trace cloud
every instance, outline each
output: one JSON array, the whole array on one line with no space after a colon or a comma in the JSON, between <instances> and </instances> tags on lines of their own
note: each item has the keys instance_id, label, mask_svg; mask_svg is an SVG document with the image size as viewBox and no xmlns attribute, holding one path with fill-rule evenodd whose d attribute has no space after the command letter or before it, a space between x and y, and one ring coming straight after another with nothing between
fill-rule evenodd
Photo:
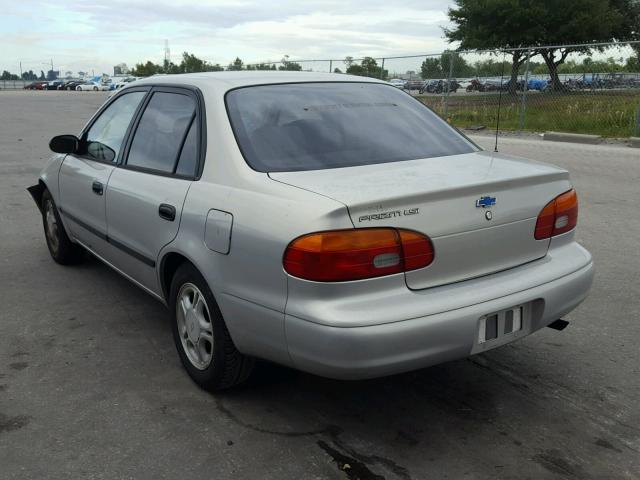
<instances>
[{"instance_id":1,"label":"cloud","mask_svg":"<svg viewBox=\"0 0 640 480\"><path fill-rule=\"evenodd\" d=\"M196 3L183 0L112 0L98 3L93 0L75 0L69 3L49 0L28 0L21 2L10 2L4 9L0 22L0 30L4 32L4 52L0 59L0 68L16 71L15 65L22 60L27 68L43 64L53 58L57 69L110 71L113 64L124 62L129 64L149 60L160 62L163 57L164 39L169 40L174 60L178 60L183 50L224 65L239 55L246 62L278 60L286 53L293 59L360 57L366 55L396 55L440 51L448 45L442 37L442 26L447 24L446 10L451 2L432 0L406 0L400 3L378 0L348 0L266 1L252 0L222 1L202 0Z\"/></svg>"}]
</instances>

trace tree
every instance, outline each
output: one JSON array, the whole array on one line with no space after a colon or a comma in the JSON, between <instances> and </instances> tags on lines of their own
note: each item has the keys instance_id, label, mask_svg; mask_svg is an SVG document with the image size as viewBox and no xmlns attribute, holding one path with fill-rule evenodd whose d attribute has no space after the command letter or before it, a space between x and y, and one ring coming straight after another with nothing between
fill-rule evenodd
<instances>
[{"instance_id":1,"label":"tree","mask_svg":"<svg viewBox=\"0 0 640 480\"><path fill-rule=\"evenodd\" d=\"M348 70L354 63L354 58L351 56L346 56L343 62Z\"/></svg>"},{"instance_id":2,"label":"tree","mask_svg":"<svg viewBox=\"0 0 640 480\"><path fill-rule=\"evenodd\" d=\"M130 72L135 76L145 77L154 75L158 73L163 73L163 67L154 63L150 61L143 64L141 63L136 65Z\"/></svg>"},{"instance_id":3,"label":"tree","mask_svg":"<svg viewBox=\"0 0 640 480\"><path fill-rule=\"evenodd\" d=\"M378 66L376 60L371 57L364 57L360 65L353 63L347 68L346 73L348 74L371 77L376 78L386 78L388 73L387 70L382 70L382 68ZM346 58L345 63L346 65Z\"/></svg>"},{"instance_id":4,"label":"tree","mask_svg":"<svg viewBox=\"0 0 640 480\"><path fill-rule=\"evenodd\" d=\"M336 67L335 69L334 67L333 73L341 73L343 72L339 69L341 68Z\"/></svg>"},{"instance_id":5,"label":"tree","mask_svg":"<svg viewBox=\"0 0 640 480\"><path fill-rule=\"evenodd\" d=\"M269 70L276 70L276 64L261 63L260 64L256 64L248 65L245 66L246 70L258 70L262 71Z\"/></svg>"},{"instance_id":6,"label":"tree","mask_svg":"<svg viewBox=\"0 0 640 480\"><path fill-rule=\"evenodd\" d=\"M539 5L547 0L524 0L520 1L510 0L491 0L480 2L473 0L454 0L457 7L449 9L448 16L454 25L453 29L445 29L445 35L450 42L460 41L459 49L480 49L517 48L534 44L537 32L540 27L537 23L540 18ZM519 69L526 59L526 51L515 50L511 52L511 78L510 87L514 92Z\"/></svg>"},{"instance_id":7,"label":"tree","mask_svg":"<svg viewBox=\"0 0 640 480\"><path fill-rule=\"evenodd\" d=\"M22 73L22 78L23 80L32 81L37 80L37 75L31 70Z\"/></svg>"},{"instance_id":8,"label":"tree","mask_svg":"<svg viewBox=\"0 0 640 480\"><path fill-rule=\"evenodd\" d=\"M182 56L182 60L180 65L180 69L182 73L194 73L207 71L207 62L199 58L194 55L187 52L183 52Z\"/></svg>"},{"instance_id":9,"label":"tree","mask_svg":"<svg viewBox=\"0 0 640 480\"><path fill-rule=\"evenodd\" d=\"M243 62L242 61L239 57L236 57L236 58L233 62L228 65L227 70L232 71L236 71L243 70L244 66Z\"/></svg>"},{"instance_id":10,"label":"tree","mask_svg":"<svg viewBox=\"0 0 640 480\"><path fill-rule=\"evenodd\" d=\"M570 1L546 0L488 0L481 2L474 0L454 0L456 5L447 12L454 28L444 30L449 42L460 41L460 49L510 49L534 46L591 43L607 41L629 37L633 24L624 18L633 8L635 0L574 0ZM537 48L531 53L541 55L548 68L554 90L563 88L558 76L558 66L566 61L568 55L574 52L589 52L598 47ZM511 50L511 77L510 88L515 88L518 73L527 56L527 50Z\"/></svg>"},{"instance_id":11,"label":"tree","mask_svg":"<svg viewBox=\"0 0 640 480\"><path fill-rule=\"evenodd\" d=\"M443 73L440 62L440 58L436 57L429 57L422 62L421 67L421 79L438 79L443 78Z\"/></svg>"},{"instance_id":12,"label":"tree","mask_svg":"<svg viewBox=\"0 0 640 480\"><path fill-rule=\"evenodd\" d=\"M287 55L286 54L282 60L282 65L278 67L278 70L285 71L300 71L302 70L302 66L298 63L290 61L289 60L289 56Z\"/></svg>"},{"instance_id":13,"label":"tree","mask_svg":"<svg viewBox=\"0 0 640 480\"><path fill-rule=\"evenodd\" d=\"M18 75L12 74L9 71L5 70L2 73L1 77L0 75L0 80L17 80L19 79Z\"/></svg>"},{"instance_id":14,"label":"tree","mask_svg":"<svg viewBox=\"0 0 640 480\"><path fill-rule=\"evenodd\" d=\"M44 73L45 72L41 70L40 75L37 79L43 81L46 80L46 78Z\"/></svg>"},{"instance_id":15,"label":"tree","mask_svg":"<svg viewBox=\"0 0 640 480\"><path fill-rule=\"evenodd\" d=\"M169 60L164 60L163 65L163 72L169 74L178 74L183 73L182 66L183 65L177 65Z\"/></svg>"}]
</instances>

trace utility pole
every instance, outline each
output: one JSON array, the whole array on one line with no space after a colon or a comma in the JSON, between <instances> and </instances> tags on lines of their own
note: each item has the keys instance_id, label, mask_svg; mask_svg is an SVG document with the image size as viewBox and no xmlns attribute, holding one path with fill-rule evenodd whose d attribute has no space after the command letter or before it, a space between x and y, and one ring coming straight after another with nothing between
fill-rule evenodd
<instances>
[{"instance_id":1,"label":"utility pole","mask_svg":"<svg viewBox=\"0 0 640 480\"><path fill-rule=\"evenodd\" d=\"M20 72L20 79L23 79L22 62L20 60L19 64Z\"/></svg>"},{"instance_id":2,"label":"utility pole","mask_svg":"<svg viewBox=\"0 0 640 480\"><path fill-rule=\"evenodd\" d=\"M170 62L170 58L171 54L170 55L169 40L165 38L164 45L165 43L164 52L164 63L165 73L168 73L167 69L168 70Z\"/></svg>"},{"instance_id":3,"label":"utility pole","mask_svg":"<svg viewBox=\"0 0 640 480\"><path fill-rule=\"evenodd\" d=\"M531 49L527 49L527 58L525 68L525 75L523 88L522 92L520 113L519 126L520 131L524 130L525 122L526 100L528 87L529 75L530 62L531 54Z\"/></svg>"}]
</instances>

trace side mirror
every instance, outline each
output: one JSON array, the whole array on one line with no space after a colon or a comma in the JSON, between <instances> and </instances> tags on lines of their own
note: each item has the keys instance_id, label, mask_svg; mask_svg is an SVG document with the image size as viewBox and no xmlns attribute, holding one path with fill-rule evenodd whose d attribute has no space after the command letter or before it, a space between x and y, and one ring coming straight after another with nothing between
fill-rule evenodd
<instances>
[{"instance_id":1,"label":"side mirror","mask_svg":"<svg viewBox=\"0 0 640 480\"><path fill-rule=\"evenodd\" d=\"M74 135L59 135L52 138L49 143L49 147L52 151L56 153L68 154L77 153L79 146L79 139Z\"/></svg>"}]
</instances>

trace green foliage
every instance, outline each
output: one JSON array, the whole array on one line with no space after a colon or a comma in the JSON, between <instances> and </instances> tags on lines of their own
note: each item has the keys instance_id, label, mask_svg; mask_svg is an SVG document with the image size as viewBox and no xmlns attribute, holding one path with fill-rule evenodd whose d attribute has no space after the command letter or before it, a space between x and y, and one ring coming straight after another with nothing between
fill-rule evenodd
<instances>
[{"instance_id":1,"label":"green foliage","mask_svg":"<svg viewBox=\"0 0 640 480\"><path fill-rule=\"evenodd\" d=\"M302 70L302 66L298 63L286 60L283 60L282 65L278 66L278 70L285 71L300 71Z\"/></svg>"},{"instance_id":2,"label":"green foliage","mask_svg":"<svg viewBox=\"0 0 640 480\"><path fill-rule=\"evenodd\" d=\"M9 71L5 70L2 73L1 77L0 75L0 80L17 80L19 79L18 75L12 74Z\"/></svg>"},{"instance_id":3,"label":"green foliage","mask_svg":"<svg viewBox=\"0 0 640 480\"><path fill-rule=\"evenodd\" d=\"M46 80L46 78L44 73L45 72L41 70L40 75L37 79L43 81Z\"/></svg>"},{"instance_id":4,"label":"green foliage","mask_svg":"<svg viewBox=\"0 0 640 480\"><path fill-rule=\"evenodd\" d=\"M450 9L448 15L455 28L444 30L449 41L459 41L462 49L511 48L548 45L592 43L632 37L637 34L640 7L635 0L573 0L560 2L556 0L455 0L455 7ZM557 73L559 65L563 64L571 52L591 52L593 46L556 49L541 49L534 51L543 57L554 87L559 90L561 86ZM525 51L513 51L512 56L511 78L515 78L526 58Z\"/></svg>"},{"instance_id":5,"label":"green foliage","mask_svg":"<svg viewBox=\"0 0 640 480\"><path fill-rule=\"evenodd\" d=\"M258 70L263 71L272 70L276 70L276 65L274 64L270 64L262 63L260 64L246 65L246 70Z\"/></svg>"},{"instance_id":6,"label":"green foliage","mask_svg":"<svg viewBox=\"0 0 640 480\"><path fill-rule=\"evenodd\" d=\"M387 70L383 71L381 67L378 66L376 60L371 57L364 57L359 65L353 62L352 57L346 57L345 62L348 66L345 73L349 74L377 78L387 78L388 74Z\"/></svg>"},{"instance_id":7,"label":"green foliage","mask_svg":"<svg viewBox=\"0 0 640 480\"><path fill-rule=\"evenodd\" d=\"M171 74L191 73L215 71L220 71L225 70L218 64L213 64L199 58L194 55L187 52L183 52L180 64L166 61L161 65L148 61L145 63L136 64L134 68L129 71L132 75L144 77L162 73Z\"/></svg>"},{"instance_id":8,"label":"green foliage","mask_svg":"<svg viewBox=\"0 0 640 480\"><path fill-rule=\"evenodd\" d=\"M421 67L421 77L424 79L438 79L444 77L442 67L440 63L440 59L436 57L429 57L422 62Z\"/></svg>"},{"instance_id":9,"label":"green foliage","mask_svg":"<svg viewBox=\"0 0 640 480\"><path fill-rule=\"evenodd\" d=\"M37 80L37 75L31 70L22 73L22 78L23 80L32 81Z\"/></svg>"},{"instance_id":10,"label":"green foliage","mask_svg":"<svg viewBox=\"0 0 640 480\"><path fill-rule=\"evenodd\" d=\"M451 72L453 77L457 77L461 78L470 77L477 75L475 70L464 58L453 51L447 50L438 57L429 57L421 64L421 77L424 79L437 79L448 78ZM451 62L453 59L453 67L451 70Z\"/></svg>"},{"instance_id":11,"label":"green foliage","mask_svg":"<svg viewBox=\"0 0 640 480\"><path fill-rule=\"evenodd\" d=\"M527 96L525 130L538 132L552 130L577 133L596 134L612 137L628 137L634 135L636 124L636 111L640 98L638 93L621 91L603 93L596 95L581 93L534 93ZM479 94L453 97L449 99L447 116L453 125L460 128L483 125L489 128L495 128L498 110L498 94ZM500 115L500 128L506 130L519 130L521 99L519 95L503 95L501 100ZM444 115L444 107L441 96L420 96L419 100L428 105L440 115Z\"/></svg>"},{"instance_id":12,"label":"green foliage","mask_svg":"<svg viewBox=\"0 0 640 480\"><path fill-rule=\"evenodd\" d=\"M238 71L243 70L244 66L244 64L242 60L238 57L236 57L236 58L233 62L228 65L226 70L231 71Z\"/></svg>"},{"instance_id":13,"label":"green foliage","mask_svg":"<svg viewBox=\"0 0 640 480\"><path fill-rule=\"evenodd\" d=\"M148 62L144 63L136 64L131 70L131 74L136 76L145 77L154 75L163 71L161 65L157 65L150 61L146 61Z\"/></svg>"}]
</instances>

